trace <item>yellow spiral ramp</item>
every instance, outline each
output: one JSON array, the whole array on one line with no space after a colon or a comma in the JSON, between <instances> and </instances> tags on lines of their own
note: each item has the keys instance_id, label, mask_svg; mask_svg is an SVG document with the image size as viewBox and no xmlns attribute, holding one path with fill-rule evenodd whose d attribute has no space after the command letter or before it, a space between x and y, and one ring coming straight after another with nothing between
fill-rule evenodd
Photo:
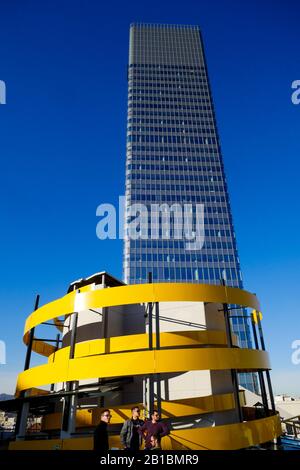
<instances>
[{"instance_id":1,"label":"yellow spiral ramp","mask_svg":"<svg viewBox=\"0 0 300 470\"><path fill-rule=\"evenodd\" d=\"M161 406L162 408L161 415L163 419L178 417L197 415L214 412L235 409L234 397L232 393L227 394L219 394L201 397L190 398L168 401L162 401ZM76 413L76 427L80 428L93 426L100 422L101 408L92 408L90 409L78 409ZM123 422L131 417L131 409L133 404L110 408L112 417L111 424L123 424ZM61 413L53 413L44 417L43 422L43 431L58 429L61 427ZM142 403L138 404L133 405L138 405L142 412L142 419L144 408Z\"/></svg>"},{"instance_id":2,"label":"yellow spiral ramp","mask_svg":"<svg viewBox=\"0 0 300 470\"><path fill-rule=\"evenodd\" d=\"M163 450L236 450L256 445L273 439L281 434L280 420L277 414L269 417L251 421L206 428L196 428L172 431L169 436L162 438L162 446ZM17 441L10 443L10 450L91 450L93 447L93 439L89 437L87 438L76 438L63 440L59 439L36 441ZM110 448L121 448L120 439L119 435L109 436L109 444Z\"/></svg>"},{"instance_id":3,"label":"yellow spiral ramp","mask_svg":"<svg viewBox=\"0 0 300 470\"><path fill-rule=\"evenodd\" d=\"M80 380L96 377L106 378L153 374L182 372L194 370L213 370L236 369L240 371L250 371L271 369L267 351L232 348L176 348L176 361L174 361L174 349L135 351L82 357L69 360L58 361L34 367L19 374L17 382L17 393L23 390L47 385L53 383Z\"/></svg>"},{"instance_id":4,"label":"yellow spiral ramp","mask_svg":"<svg viewBox=\"0 0 300 470\"><path fill-rule=\"evenodd\" d=\"M256 296L244 290L236 288L203 284L171 283L154 283L152 284L144 284L124 286L105 289L91 290L93 286L87 286L79 291L74 291L54 301L44 305L30 314L25 323L24 336L23 341L28 344L29 337L29 330L44 322L51 320L61 329L63 324L58 318L62 316L66 316L78 311L90 309L151 302L193 301L235 304L246 307L250 307L257 311L261 309ZM50 349L54 346L48 345L43 349L37 342L33 346L33 350L46 356L52 353Z\"/></svg>"},{"instance_id":5,"label":"yellow spiral ramp","mask_svg":"<svg viewBox=\"0 0 300 470\"><path fill-rule=\"evenodd\" d=\"M47 364L35 367L21 373L18 378L17 388L18 392L53 383L87 379L97 377L104 378L154 374L161 373L180 373L193 370L218 370L235 369L239 371L250 371L265 370L270 368L267 352L251 349L227 348L224 332L207 330L166 333L160 333L161 349L148 350L148 334L126 336L87 341L76 344L74 359L69 359L69 346L54 352L54 347L46 343L33 342L33 350L49 358ZM23 342L28 343L30 329L46 321L53 319L56 325L61 329L62 323L58 318L85 310L106 307L153 302L191 301L234 304L251 308L260 313L259 303L255 295L241 289L201 284L169 283L159 283L116 287L108 289L93 290L90 285L79 291L74 291L59 299L41 307L31 314L26 321ZM281 434L279 416L275 415L257 420L251 420L238 423L212 427L172 430L170 436L163 439L163 448L168 449L239 449L271 440ZM163 402L163 417L186 416L235 408L231 393L227 395L197 398L168 402ZM52 440L51 442L11 443L12 448L31 446L38 448L85 449L92 448L92 441L89 437L69 440ZM98 418L98 410L87 416L86 411L78 412L77 419L86 425L93 425ZM113 422L118 423L128 416L129 407L113 408ZM119 447L119 436L110 436L110 447ZM51 426L51 414L47 425ZM52 415L54 420L60 417Z\"/></svg>"}]
</instances>

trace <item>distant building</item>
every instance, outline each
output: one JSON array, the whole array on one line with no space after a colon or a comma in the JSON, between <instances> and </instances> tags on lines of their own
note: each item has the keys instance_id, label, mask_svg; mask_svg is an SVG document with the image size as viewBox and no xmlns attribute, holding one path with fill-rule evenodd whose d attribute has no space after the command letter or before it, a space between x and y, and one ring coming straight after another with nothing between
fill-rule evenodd
<instances>
[{"instance_id":1,"label":"distant building","mask_svg":"<svg viewBox=\"0 0 300 470\"><path fill-rule=\"evenodd\" d=\"M0 427L1 427L3 431L10 431L14 429L16 418L4 412L0 411Z\"/></svg>"}]
</instances>

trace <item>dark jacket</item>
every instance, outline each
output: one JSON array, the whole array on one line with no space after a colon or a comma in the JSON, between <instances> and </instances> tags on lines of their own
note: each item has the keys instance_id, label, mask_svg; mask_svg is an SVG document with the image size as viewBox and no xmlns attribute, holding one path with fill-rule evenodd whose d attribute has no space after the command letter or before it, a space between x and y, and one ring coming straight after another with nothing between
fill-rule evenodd
<instances>
[{"instance_id":1,"label":"dark jacket","mask_svg":"<svg viewBox=\"0 0 300 470\"><path fill-rule=\"evenodd\" d=\"M139 450L139 448L142 443L142 437L139 433L137 434L138 438L137 442L133 442L134 428L135 425L136 427L136 432L143 426L144 422L144 421L139 419L135 420L131 419L127 419L124 423L121 430L120 436L121 442L124 447L128 449L135 450Z\"/></svg>"},{"instance_id":2,"label":"dark jacket","mask_svg":"<svg viewBox=\"0 0 300 470\"><path fill-rule=\"evenodd\" d=\"M99 453L104 453L108 452L109 448L109 443L108 436L107 425L108 424L103 421L99 421L101 422L96 426L94 433L94 451L98 452Z\"/></svg>"},{"instance_id":3,"label":"dark jacket","mask_svg":"<svg viewBox=\"0 0 300 470\"><path fill-rule=\"evenodd\" d=\"M152 423L152 420L150 420L145 422L143 426L137 431L144 437L145 441L145 445L146 449L150 449L151 448L151 444L150 440L152 435L157 435L160 441L161 438L169 434L170 432L168 427L166 423L162 422L158 422Z\"/></svg>"}]
</instances>

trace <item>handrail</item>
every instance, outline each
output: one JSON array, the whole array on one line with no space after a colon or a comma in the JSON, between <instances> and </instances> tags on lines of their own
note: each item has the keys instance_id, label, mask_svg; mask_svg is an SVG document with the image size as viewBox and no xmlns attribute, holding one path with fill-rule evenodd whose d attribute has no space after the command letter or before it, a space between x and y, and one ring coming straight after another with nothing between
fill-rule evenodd
<instances>
[{"instance_id":1,"label":"handrail","mask_svg":"<svg viewBox=\"0 0 300 470\"><path fill-rule=\"evenodd\" d=\"M298 415L296 415L296 416L283 419L282 418L282 423L286 423L295 419L298 419L299 421L299 423L294 423L297 424L300 426L300 414Z\"/></svg>"}]
</instances>

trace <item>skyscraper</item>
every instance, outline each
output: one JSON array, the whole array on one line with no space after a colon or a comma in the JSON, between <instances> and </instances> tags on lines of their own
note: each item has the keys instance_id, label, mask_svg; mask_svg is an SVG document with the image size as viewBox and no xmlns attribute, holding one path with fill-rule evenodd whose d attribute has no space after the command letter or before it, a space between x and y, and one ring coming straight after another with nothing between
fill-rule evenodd
<instances>
[{"instance_id":1,"label":"skyscraper","mask_svg":"<svg viewBox=\"0 0 300 470\"><path fill-rule=\"evenodd\" d=\"M140 237L125 236L124 251L124 281L130 284L147 282L148 272L152 272L153 282L184 282L218 284L224 279L227 285L242 288L243 285L220 146L201 33L198 26L132 24L130 28L130 42L128 76L128 103L126 181L126 209L135 204L141 204L149 210L147 226L140 231ZM192 206L192 222L196 221L195 206L200 204L204 209L204 244L197 249L187 249L187 241L175 235L177 218L171 210L170 214L174 225L166 234L162 228L158 237L151 236L150 205L171 205ZM247 320L239 317L232 319L233 330L238 334L241 347L250 346L251 337ZM255 390L255 376L242 374L241 383L249 389ZM162 222L163 209L159 218Z\"/></svg>"}]
</instances>

